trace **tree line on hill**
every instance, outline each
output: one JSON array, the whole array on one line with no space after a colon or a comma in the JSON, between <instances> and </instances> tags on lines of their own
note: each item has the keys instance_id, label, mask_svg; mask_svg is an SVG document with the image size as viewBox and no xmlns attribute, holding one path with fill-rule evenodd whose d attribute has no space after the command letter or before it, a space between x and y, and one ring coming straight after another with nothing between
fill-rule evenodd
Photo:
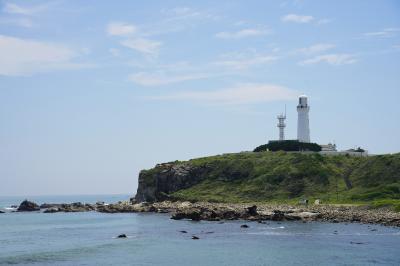
<instances>
[{"instance_id":1,"label":"tree line on hill","mask_svg":"<svg viewBox=\"0 0 400 266\"><path fill-rule=\"evenodd\" d=\"M297 140L286 140L282 141L269 141L268 144L264 144L259 146L254 149L254 152L273 151L313 151L317 152L321 151L321 146L316 143L309 143L301 142Z\"/></svg>"}]
</instances>

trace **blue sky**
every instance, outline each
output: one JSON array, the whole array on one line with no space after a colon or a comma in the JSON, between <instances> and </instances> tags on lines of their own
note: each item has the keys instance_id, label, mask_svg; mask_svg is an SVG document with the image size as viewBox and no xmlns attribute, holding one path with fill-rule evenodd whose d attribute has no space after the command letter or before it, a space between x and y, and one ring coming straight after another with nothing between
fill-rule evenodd
<instances>
[{"instance_id":1,"label":"blue sky","mask_svg":"<svg viewBox=\"0 0 400 266\"><path fill-rule=\"evenodd\" d=\"M0 195L134 193L137 186L137 175L141 169L153 167L156 163L224 153L249 150L278 136L276 115L287 108L286 138L296 138L296 112L297 96L304 93L309 95L311 140L322 144L334 141L341 150L361 145L372 153L391 153L400 151L400 70L400 3L396 1L120 1L116 4L109 1L0 1Z\"/></svg>"}]
</instances>

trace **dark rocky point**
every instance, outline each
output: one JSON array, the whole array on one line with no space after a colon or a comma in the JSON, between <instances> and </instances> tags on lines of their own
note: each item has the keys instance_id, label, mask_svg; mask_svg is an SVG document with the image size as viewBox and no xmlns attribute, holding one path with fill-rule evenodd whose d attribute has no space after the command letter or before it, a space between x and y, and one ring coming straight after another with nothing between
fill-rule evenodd
<instances>
[{"instance_id":1,"label":"dark rocky point","mask_svg":"<svg viewBox=\"0 0 400 266\"><path fill-rule=\"evenodd\" d=\"M24 200L20 205L17 210L17 211L21 212L28 211L39 211L40 209L40 208L36 203L26 200Z\"/></svg>"},{"instance_id":2,"label":"dark rocky point","mask_svg":"<svg viewBox=\"0 0 400 266\"><path fill-rule=\"evenodd\" d=\"M119 234L117 238L127 238L127 235L125 234L120 234L120 236Z\"/></svg>"},{"instance_id":3,"label":"dark rocky point","mask_svg":"<svg viewBox=\"0 0 400 266\"><path fill-rule=\"evenodd\" d=\"M192 236L193 241L194 240L196 240L200 239L200 238L196 236Z\"/></svg>"}]
</instances>

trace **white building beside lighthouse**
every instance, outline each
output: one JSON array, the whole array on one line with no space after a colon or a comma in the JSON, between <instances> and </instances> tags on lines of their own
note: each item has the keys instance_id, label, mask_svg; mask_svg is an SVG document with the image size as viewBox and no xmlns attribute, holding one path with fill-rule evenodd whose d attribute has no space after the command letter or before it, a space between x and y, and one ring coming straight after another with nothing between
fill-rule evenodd
<instances>
[{"instance_id":1,"label":"white building beside lighthouse","mask_svg":"<svg viewBox=\"0 0 400 266\"><path fill-rule=\"evenodd\" d=\"M310 107L308 104L308 100L306 95L300 95L299 98L299 102L297 107L298 117L297 138L300 142L304 142L309 143L310 141L309 117L309 113Z\"/></svg>"}]
</instances>

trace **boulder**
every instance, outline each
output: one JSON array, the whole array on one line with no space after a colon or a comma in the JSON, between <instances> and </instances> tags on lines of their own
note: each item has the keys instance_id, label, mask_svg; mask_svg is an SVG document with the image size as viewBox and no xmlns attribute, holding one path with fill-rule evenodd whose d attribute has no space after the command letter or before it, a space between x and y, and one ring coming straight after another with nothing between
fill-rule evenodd
<instances>
[{"instance_id":1,"label":"boulder","mask_svg":"<svg viewBox=\"0 0 400 266\"><path fill-rule=\"evenodd\" d=\"M258 215L257 210L257 206L255 205L251 206L246 208L246 214L248 214L250 216L256 216Z\"/></svg>"},{"instance_id":2,"label":"boulder","mask_svg":"<svg viewBox=\"0 0 400 266\"><path fill-rule=\"evenodd\" d=\"M0 210L0 213L6 213L4 211Z\"/></svg>"},{"instance_id":3,"label":"boulder","mask_svg":"<svg viewBox=\"0 0 400 266\"><path fill-rule=\"evenodd\" d=\"M117 238L127 238L127 235L125 234L120 234L120 236L119 234Z\"/></svg>"},{"instance_id":4,"label":"boulder","mask_svg":"<svg viewBox=\"0 0 400 266\"><path fill-rule=\"evenodd\" d=\"M281 221L285 219L285 217L284 212L283 212L279 210L274 210L272 216L271 215L271 220L276 221Z\"/></svg>"},{"instance_id":5,"label":"boulder","mask_svg":"<svg viewBox=\"0 0 400 266\"><path fill-rule=\"evenodd\" d=\"M193 241L194 240L196 240L200 239L200 238L196 236L192 236Z\"/></svg>"},{"instance_id":6,"label":"boulder","mask_svg":"<svg viewBox=\"0 0 400 266\"><path fill-rule=\"evenodd\" d=\"M244 224L239 227L243 228L248 228L250 227L246 224Z\"/></svg>"},{"instance_id":7,"label":"boulder","mask_svg":"<svg viewBox=\"0 0 400 266\"><path fill-rule=\"evenodd\" d=\"M192 209L188 209L190 210L177 210L171 217L171 219L177 220L186 219L190 219L194 221L200 221L202 217L201 216L201 212L198 210Z\"/></svg>"},{"instance_id":8,"label":"boulder","mask_svg":"<svg viewBox=\"0 0 400 266\"><path fill-rule=\"evenodd\" d=\"M36 203L26 200L24 200L19 206L17 210L17 211L21 212L28 211L39 211L40 209L40 208Z\"/></svg>"}]
</instances>

